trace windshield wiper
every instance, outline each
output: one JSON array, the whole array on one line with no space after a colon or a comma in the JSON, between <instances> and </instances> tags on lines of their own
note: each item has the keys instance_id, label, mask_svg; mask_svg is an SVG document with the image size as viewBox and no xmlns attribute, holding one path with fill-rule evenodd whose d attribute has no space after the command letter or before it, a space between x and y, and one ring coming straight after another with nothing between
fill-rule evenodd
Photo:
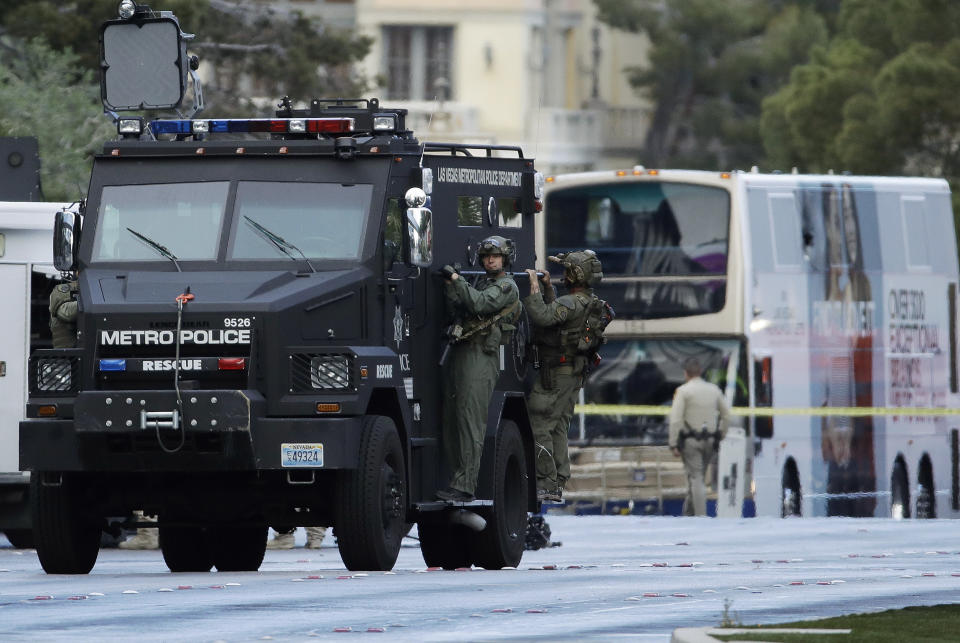
<instances>
[{"instance_id":1,"label":"windshield wiper","mask_svg":"<svg viewBox=\"0 0 960 643\"><path fill-rule=\"evenodd\" d=\"M244 215L244 218L259 232L270 241L285 254L295 261L298 259L288 250L293 250L297 252L309 266L312 272L316 273L317 270L306 256L299 248L258 223L248 216Z\"/></svg>"},{"instance_id":2,"label":"windshield wiper","mask_svg":"<svg viewBox=\"0 0 960 643\"><path fill-rule=\"evenodd\" d=\"M169 249L155 241L128 227L126 229L132 234L150 246L163 256L171 260L174 264L178 272L182 272L178 263L178 259Z\"/></svg>"}]
</instances>

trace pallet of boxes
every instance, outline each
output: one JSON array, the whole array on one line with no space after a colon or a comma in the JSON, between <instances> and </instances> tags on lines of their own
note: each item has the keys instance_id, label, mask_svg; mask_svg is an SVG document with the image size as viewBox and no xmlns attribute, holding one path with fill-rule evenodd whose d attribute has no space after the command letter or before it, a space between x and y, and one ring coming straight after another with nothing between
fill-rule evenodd
<instances>
[{"instance_id":1,"label":"pallet of boxes","mask_svg":"<svg viewBox=\"0 0 960 643\"><path fill-rule=\"evenodd\" d=\"M598 446L570 447L571 476L566 485L564 493L564 512L580 514L595 513L610 514L681 515L683 502L687 489L685 474L680 458L673 456L667 445L657 446ZM716 494L714 489L709 489L709 498L714 499Z\"/></svg>"}]
</instances>

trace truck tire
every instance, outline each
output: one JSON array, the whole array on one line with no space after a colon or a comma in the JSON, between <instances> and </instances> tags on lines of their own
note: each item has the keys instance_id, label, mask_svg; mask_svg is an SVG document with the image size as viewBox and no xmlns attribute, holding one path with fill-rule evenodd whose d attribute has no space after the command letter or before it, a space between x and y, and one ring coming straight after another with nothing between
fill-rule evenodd
<instances>
[{"instance_id":1,"label":"truck tire","mask_svg":"<svg viewBox=\"0 0 960 643\"><path fill-rule=\"evenodd\" d=\"M210 535L211 548L213 552L213 562L219 572L250 571L258 571L264 559L267 537L267 525L262 526L226 527L218 527L211 530Z\"/></svg>"},{"instance_id":2,"label":"truck tire","mask_svg":"<svg viewBox=\"0 0 960 643\"><path fill-rule=\"evenodd\" d=\"M8 540L15 549L30 549L34 548L34 540L32 530L28 529L7 529L4 532Z\"/></svg>"},{"instance_id":3,"label":"truck tire","mask_svg":"<svg viewBox=\"0 0 960 643\"><path fill-rule=\"evenodd\" d=\"M528 480L525 455L522 439L516 424L510 420L503 420L497 439L494 465L493 506L477 512L487 520L487 528L475 535L474 550L474 564L487 569L500 569L504 567L517 567L524 551L527 522L527 486Z\"/></svg>"},{"instance_id":4,"label":"truck tire","mask_svg":"<svg viewBox=\"0 0 960 643\"><path fill-rule=\"evenodd\" d=\"M60 476L60 485L42 485L43 480L57 474L35 473L31 477L31 485L33 532L38 557L45 572L49 574L88 574L96 562L100 544L101 526L90 516L82 497L82 479L65 473Z\"/></svg>"},{"instance_id":5,"label":"truck tire","mask_svg":"<svg viewBox=\"0 0 960 643\"><path fill-rule=\"evenodd\" d=\"M213 557L207 532L203 527L182 527L164 526L159 526L159 546L166 564L171 572L209 572L213 566ZM223 543L217 543L218 548Z\"/></svg>"},{"instance_id":6,"label":"truck tire","mask_svg":"<svg viewBox=\"0 0 960 643\"><path fill-rule=\"evenodd\" d=\"M367 570L388 571L394 566L406 528L405 517L407 498L403 449L393 420L385 416L366 416L363 421L358 467L354 469L340 472L337 483L336 522L335 526L340 554L345 565L350 570Z\"/></svg>"},{"instance_id":7,"label":"truck tire","mask_svg":"<svg viewBox=\"0 0 960 643\"><path fill-rule=\"evenodd\" d=\"M468 567L472 566L472 553L475 534L467 527L449 522L447 516L439 516L440 519L424 520L418 523L418 531L420 542L421 552L425 563L428 567L441 568L449 570Z\"/></svg>"}]
</instances>

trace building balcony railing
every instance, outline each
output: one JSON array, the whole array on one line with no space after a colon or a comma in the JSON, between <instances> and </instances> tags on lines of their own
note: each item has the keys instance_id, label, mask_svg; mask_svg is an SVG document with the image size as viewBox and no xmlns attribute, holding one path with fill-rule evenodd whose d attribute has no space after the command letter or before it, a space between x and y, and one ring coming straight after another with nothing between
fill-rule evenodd
<instances>
[{"instance_id":1,"label":"building balcony railing","mask_svg":"<svg viewBox=\"0 0 960 643\"><path fill-rule=\"evenodd\" d=\"M642 147L649 122L647 111L640 108L599 107L577 110L558 108L541 108L529 118L531 139L536 136L537 156L556 165L588 168L596 166L604 157L635 156Z\"/></svg>"}]
</instances>

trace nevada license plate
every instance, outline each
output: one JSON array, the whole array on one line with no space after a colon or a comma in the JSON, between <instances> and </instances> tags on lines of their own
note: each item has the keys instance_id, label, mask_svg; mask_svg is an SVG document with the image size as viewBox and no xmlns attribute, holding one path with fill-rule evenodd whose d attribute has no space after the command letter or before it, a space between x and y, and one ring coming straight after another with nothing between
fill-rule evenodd
<instances>
[{"instance_id":1,"label":"nevada license plate","mask_svg":"<svg viewBox=\"0 0 960 643\"><path fill-rule=\"evenodd\" d=\"M281 466L285 468L292 467L307 467L312 468L319 467L323 467L323 443L281 443Z\"/></svg>"}]
</instances>

